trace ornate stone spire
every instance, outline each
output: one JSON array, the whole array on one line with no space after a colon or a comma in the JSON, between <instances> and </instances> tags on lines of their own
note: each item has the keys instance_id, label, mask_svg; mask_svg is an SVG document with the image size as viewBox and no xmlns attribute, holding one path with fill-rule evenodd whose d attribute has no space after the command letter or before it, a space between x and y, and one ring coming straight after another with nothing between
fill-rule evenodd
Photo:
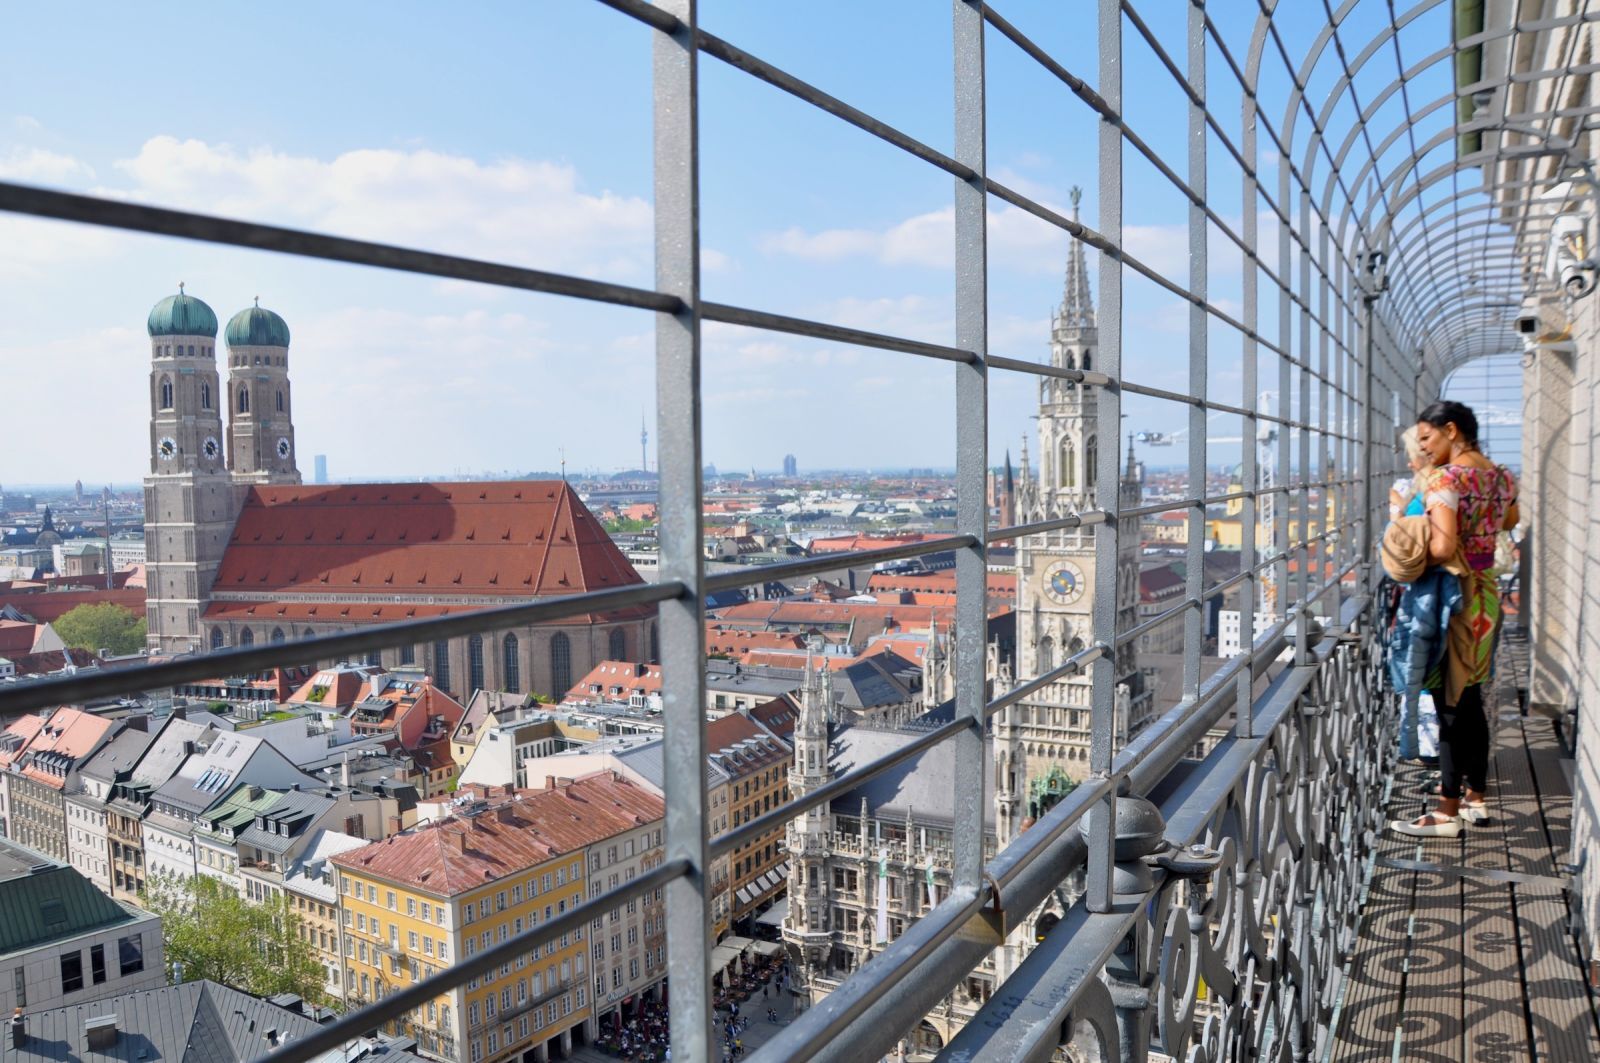
<instances>
[{"instance_id":1,"label":"ornate stone spire","mask_svg":"<svg viewBox=\"0 0 1600 1063\"><path fill-rule=\"evenodd\" d=\"M1095 312L1090 290L1084 245L1082 241L1074 238L1071 242L1065 279L1064 296L1058 315L1058 326L1064 328L1096 328ZM1071 191L1074 223L1079 220L1079 206L1081 199L1081 188L1075 186Z\"/></svg>"}]
</instances>

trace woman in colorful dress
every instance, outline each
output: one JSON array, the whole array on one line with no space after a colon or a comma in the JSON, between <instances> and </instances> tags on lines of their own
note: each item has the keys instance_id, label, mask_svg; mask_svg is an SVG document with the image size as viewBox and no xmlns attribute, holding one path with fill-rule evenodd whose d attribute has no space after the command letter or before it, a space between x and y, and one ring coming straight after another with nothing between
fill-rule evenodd
<instances>
[{"instance_id":1,"label":"woman in colorful dress","mask_svg":"<svg viewBox=\"0 0 1600 1063\"><path fill-rule=\"evenodd\" d=\"M1417 440L1434 465L1423 486L1424 507L1430 524L1429 562L1438 565L1459 558L1466 575L1462 576L1463 609L1451 619L1444 665L1427 683L1439 716L1440 802L1435 810L1411 821L1392 821L1391 829L1415 837L1459 837L1464 822L1476 824L1489 820L1485 798L1490 738L1482 686L1490 677L1496 631L1501 617L1498 589L1488 571L1493 566L1497 534L1519 522L1515 479L1508 470L1491 462L1478 447L1478 420L1470 408L1455 401L1434 402L1418 415Z\"/></svg>"}]
</instances>

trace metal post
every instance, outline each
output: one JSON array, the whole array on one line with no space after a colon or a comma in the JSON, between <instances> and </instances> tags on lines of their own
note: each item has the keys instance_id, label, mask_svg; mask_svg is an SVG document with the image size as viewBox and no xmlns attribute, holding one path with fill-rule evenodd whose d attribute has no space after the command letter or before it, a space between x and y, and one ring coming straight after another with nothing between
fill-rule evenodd
<instances>
[{"instance_id":1,"label":"metal post","mask_svg":"<svg viewBox=\"0 0 1600 1063\"><path fill-rule=\"evenodd\" d=\"M953 737L956 778L971 781L955 792L953 886L957 889L978 887L983 865L984 777L987 765L983 747L987 613L986 607L987 455L987 304L984 26L981 2L956 0L953 4L955 159L973 169L972 178L955 180L956 345L976 353L977 361L956 365L957 532L973 535L975 542L958 552L954 658L956 717L972 721L971 729Z\"/></svg>"},{"instance_id":2,"label":"metal post","mask_svg":"<svg viewBox=\"0 0 1600 1063\"><path fill-rule=\"evenodd\" d=\"M1370 286L1370 269L1364 266L1358 284L1363 306L1363 358L1361 387L1358 402L1360 421L1358 435L1358 498L1360 526L1358 549L1361 586L1373 588L1374 511L1373 472L1373 414L1372 409L1375 345L1374 330L1376 293Z\"/></svg>"},{"instance_id":3,"label":"metal post","mask_svg":"<svg viewBox=\"0 0 1600 1063\"><path fill-rule=\"evenodd\" d=\"M1189 107L1189 154L1187 179L1198 200L1189 206L1189 286L1195 298L1189 310L1189 394L1204 400L1208 395L1208 334L1209 314L1204 304L1208 299L1207 184L1206 53L1205 13L1202 6L1191 3L1188 14L1187 78L1193 94ZM1208 429L1208 411L1202 400L1189 406L1189 494L1199 501L1190 509L1186 564L1186 593L1189 600L1200 601L1205 590L1205 508ZM1207 606L1191 609L1184 619L1182 698L1187 701L1198 697L1201 677L1200 660Z\"/></svg>"},{"instance_id":4,"label":"metal post","mask_svg":"<svg viewBox=\"0 0 1600 1063\"><path fill-rule=\"evenodd\" d=\"M1096 560L1094 578L1093 639L1107 651L1093 662L1090 750L1090 777L1109 776L1114 756L1117 654L1114 650L1119 589L1121 401L1122 263L1115 255L1101 254L1098 258L1100 289L1098 368L1112 379L1097 397L1096 506L1108 516L1095 530ZM1120 125L1102 116L1099 125L1099 228L1102 236L1119 248L1122 243L1122 163L1123 137ZM1116 797L1114 788L1089 814L1090 828L1087 879L1087 902L1090 912L1108 912L1113 900L1112 867ZM1099 90L1109 109L1119 114L1122 107L1122 15L1119 0L1100 0Z\"/></svg>"},{"instance_id":5,"label":"metal post","mask_svg":"<svg viewBox=\"0 0 1600 1063\"><path fill-rule=\"evenodd\" d=\"M659 6L680 20L675 29L654 35L654 180L656 279L659 290L682 301L679 311L656 315L661 579L682 581L686 593L659 605L665 745L666 860L687 860L691 871L666 885L667 961L673 1012L671 1031L673 1055L682 1060L709 1060L714 1043L710 994L710 882L706 824L703 594L700 372L696 0L660 0Z\"/></svg>"}]
</instances>

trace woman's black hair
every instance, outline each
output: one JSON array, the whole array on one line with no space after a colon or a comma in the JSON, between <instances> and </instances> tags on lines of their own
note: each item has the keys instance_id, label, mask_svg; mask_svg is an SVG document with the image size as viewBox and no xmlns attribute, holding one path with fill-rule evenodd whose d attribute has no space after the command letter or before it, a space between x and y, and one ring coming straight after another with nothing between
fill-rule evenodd
<instances>
[{"instance_id":1,"label":"woman's black hair","mask_svg":"<svg viewBox=\"0 0 1600 1063\"><path fill-rule=\"evenodd\" d=\"M1474 447L1478 446L1478 420L1471 408L1462 403L1450 400L1441 400L1431 403L1416 416L1419 423L1427 423L1437 429L1444 429L1447 424L1455 424L1465 442Z\"/></svg>"}]
</instances>

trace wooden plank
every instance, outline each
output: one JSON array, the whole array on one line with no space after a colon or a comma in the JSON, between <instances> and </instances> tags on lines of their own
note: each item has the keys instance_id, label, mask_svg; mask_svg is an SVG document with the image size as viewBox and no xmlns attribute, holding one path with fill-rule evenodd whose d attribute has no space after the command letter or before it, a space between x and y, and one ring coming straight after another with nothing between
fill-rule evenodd
<instances>
[{"instance_id":1,"label":"wooden plank","mask_svg":"<svg viewBox=\"0 0 1600 1063\"><path fill-rule=\"evenodd\" d=\"M1517 903L1517 919L1534 1041L1539 1060L1600 1060L1600 1038L1596 1034L1595 1018L1571 939L1567 932L1568 909L1563 894L1549 887L1518 884L1512 887Z\"/></svg>"},{"instance_id":2,"label":"wooden plank","mask_svg":"<svg viewBox=\"0 0 1600 1063\"><path fill-rule=\"evenodd\" d=\"M1346 975L1338 1027L1330 1056L1332 1063L1355 1063L1359 1061L1391 1059L1401 1019L1401 996L1416 873L1383 866L1381 862L1385 857L1409 857L1416 851L1414 842L1385 830L1377 842L1378 863L1368 884L1358 942ZM1398 785L1391 790L1389 816L1400 816L1407 805Z\"/></svg>"},{"instance_id":3,"label":"wooden plank","mask_svg":"<svg viewBox=\"0 0 1600 1063\"><path fill-rule=\"evenodd\" d=\"M1459 1063L1463 1058L1462 932L1461 883L1457 876L1440 872L1418 872L1413 917L1411 921L1404 988L1400 1058L1417 1063Z\"/></svg>"},{"instance_id":4,"label":"wooden plank","mask_svg":"<svg viewBox=\"0 0 1600 1063\"><path fill-rule=\"evenodd\" d=\"M1462 971L1464 1058L1468 1063L1503 1063L1531 1058L1524 1001L1526 997L1510 886L1466 878L1462 884L1461 916L1463 929Z\"/></svg>"}]
</instances>

